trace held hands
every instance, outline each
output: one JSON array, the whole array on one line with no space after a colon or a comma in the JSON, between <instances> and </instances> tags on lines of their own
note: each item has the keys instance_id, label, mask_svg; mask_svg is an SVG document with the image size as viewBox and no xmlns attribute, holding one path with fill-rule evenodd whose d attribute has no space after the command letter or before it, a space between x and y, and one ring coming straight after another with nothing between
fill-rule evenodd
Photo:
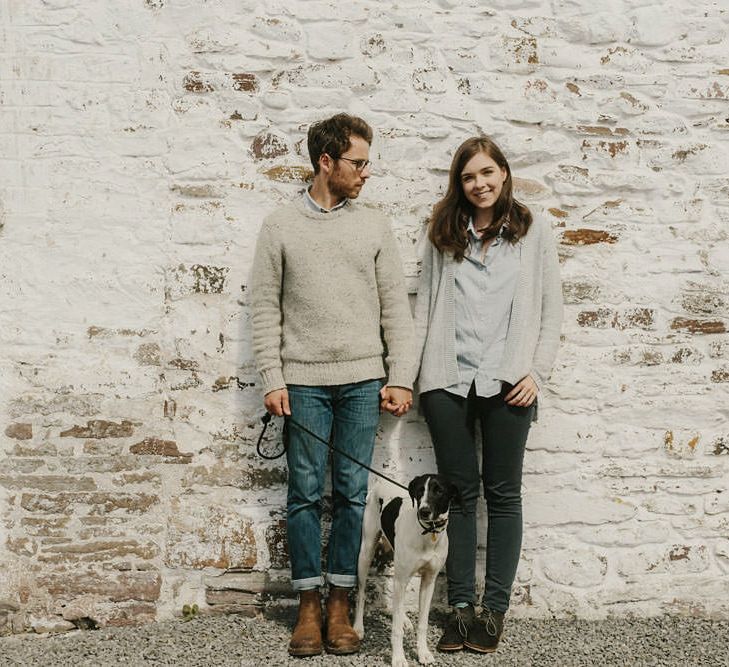
<instances>
[{"instance_id":1,"label":"held hands","mask_svg":"<svg viewBox=\"0 0 729 667\"><path fill-rule=\"evenodd\" d=\"M264 396L264 406L269 413L275 416L290 416L291 412L289 404L289 398L287 389L285 388L271 391Z\"/></svg>"},{"instance_id":2,"label":"held hands","mask_svg":"<svg viewBox=\"0 0 729 667\"><path fill-rule=\"evenodd\" d=\"M401 387L391 386L385 385L380 391L381 400L380 405L381 410L386 411L398 418L408 412L412 405L412 390Z\"/></svg>"},{"instance_id":3,"label":"held hands","mask_svg":"<svg viewBox=\"0 0 729 667\"><path fill-rule=\"evenodd\" d=\"M536 400L538 391L536 383L529 374L523 378L515 385L511 389L504 399L507 404L520 407L529 407Z\"/></svg>"}]
</instances>

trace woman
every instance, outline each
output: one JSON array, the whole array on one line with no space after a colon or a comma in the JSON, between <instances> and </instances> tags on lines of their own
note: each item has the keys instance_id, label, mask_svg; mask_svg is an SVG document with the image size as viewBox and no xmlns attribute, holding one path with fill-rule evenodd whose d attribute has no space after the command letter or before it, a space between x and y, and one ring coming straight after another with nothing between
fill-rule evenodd
<instances>
[{"instance_id":1,"label":"woman","mask_svg":"<svg viewBox=\"0 0 729 667\"><path fill-rule=\"evenodd\" d=\"M447 193L435 206L429 224L415 315L421 347L420 402L431 434L439 471L459 488L462 503L452 508L448 525L449 547L447 566L449 604L454 607L437 648L442 651L456 651L465 647L484 653L495 651L501 636L520 554L522 529L521 502L522 463L528 432L537 410L536 398L549 375L558 349L562 310L558 259L551 229L545 221L534 221L528 208L513 198L511 170L502 152L492 140L482 136L469 138L457 150L451 163ZM482 481L488 516L486 578L481 615L475 615L475 567L477 543L477 503ZM482 435L482 471L480 477L473 426L478 419Z\"/></svg>"}]
</instances>

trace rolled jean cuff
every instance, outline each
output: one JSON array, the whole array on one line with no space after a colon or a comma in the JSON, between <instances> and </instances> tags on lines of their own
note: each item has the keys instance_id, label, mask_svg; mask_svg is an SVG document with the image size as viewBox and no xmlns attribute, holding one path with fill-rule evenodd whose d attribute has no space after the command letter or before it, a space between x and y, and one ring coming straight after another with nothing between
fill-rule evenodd
<instances>
[{"instance_id":1,"label":"rolled jean cuff","mask_svg":"<svg viewBox=\"0 0 729 667\"><path fill-rule=\"evenodd\" d=\"M324 583L324 579L321 575L317 577L312 577L304 579L292 580L292 589L296 592L311 590L321 587Z\"/></svg>"},{"instance_id":2,"label":"rolled jean cuff","mask_svg":"<svg viewBox=\"0 0 729 667\"><path fill-rule=\"evenodd\" d=\"M349 575L326 573L326 581L331 585L342 588L354 588L357 582L357 575Z\"/></svg>"}]
</instances>

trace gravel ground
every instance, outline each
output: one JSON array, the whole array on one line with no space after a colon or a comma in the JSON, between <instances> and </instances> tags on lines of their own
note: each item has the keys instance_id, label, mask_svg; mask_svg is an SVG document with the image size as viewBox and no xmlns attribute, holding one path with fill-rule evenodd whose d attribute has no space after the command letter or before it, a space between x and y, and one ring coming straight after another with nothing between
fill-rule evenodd
<instances>
[{"instance_id":1,"label":"gravel ground","mask_svg":"<svg viewBox=\"0 0 729 667\"><path fill-rule=\"evenodd\" d=\"M109 666L168 665L187 667L251 667L287 665L302 667L336 666L340 667L390 665L389 617L377 611L365 619L366 637L360 654L353 656L327 656L294 659L288 656L286 648L295 613L292 607L268 610L263 618L251 619L233 615L218 617L199 617L189 622L169 621L141 627L80 631L52 636L25 635L0 638L0 665L93 667ZM429 637L438 665L481 666L600 666L617 665L635 667L651 665L659 667L696 665L729 666L729 622L670 617L635 620L627 619L596 622L565 620L508 620L504 637L497 653L485 656L464 652L449 655L437 654L434 649L443 615L432 612ZM417 665L413 632L406 633L405 650L411 665Z\"/></svg>"}]
</instances>

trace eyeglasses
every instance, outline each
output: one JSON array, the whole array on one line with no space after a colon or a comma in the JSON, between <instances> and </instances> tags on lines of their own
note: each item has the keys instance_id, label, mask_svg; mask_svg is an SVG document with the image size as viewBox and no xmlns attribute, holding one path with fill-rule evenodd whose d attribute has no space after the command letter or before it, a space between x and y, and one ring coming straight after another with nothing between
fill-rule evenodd
<instances>
[{"instance_id":1,"label":"eyeglasses","mask_svg":"<svg viewBox=\"0 0 729 667\"><path fill-rule=\"evenodd\" d=\"M367 160L359 159L357 160L344 157L334 158L337 159L344 160L353 164L356 171L360 174L366 168L371 165L371 161Z\"/></svg>"}]
</instances>

